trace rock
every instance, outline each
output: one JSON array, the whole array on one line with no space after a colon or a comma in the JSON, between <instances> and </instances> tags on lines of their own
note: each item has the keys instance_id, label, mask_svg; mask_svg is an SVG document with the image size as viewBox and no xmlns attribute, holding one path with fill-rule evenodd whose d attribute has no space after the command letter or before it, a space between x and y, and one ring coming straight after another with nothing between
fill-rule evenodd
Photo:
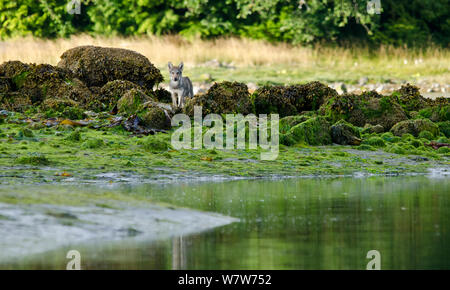
<instances>
[{"instance_id":1,"label":"rock","mask_svg":"<svg viewBox=\"0 0 450 290\"><path fill-rule=\"evenodd\" d=\"M107 83L100 89L100 94L94 98L93 98L89 108L99 111L100 110L110 110L116 105L118 100L125 95L125 93L132 89L142 91L140 87L136 84L132 82L124 80L115 80Z\"/></svg>"},{"instance_id":2,"label":"rock","mask_svg":"<svg viewBox=\"0 0 450 290\"><path fill-rule=\"evenodd\" d=\"M27 110L33 106L32 103L31 98L18 92L7 92L9 93L1 94L0 97L0 109L3 110L11 111L16 112L23 112Z\"/></svg>"},{"instance_id":3,"label":"rock","mask_svg":"<svg viewBox=\"0 0 450 290\"><path fill-rule=\"evenodd\" d=\"M12 90L18 93L13 95L15 100L18 96L20 100L26 100L23 104L28 106L29 102L34 105L38 105L48 98L58 98L71 99L83 105L91 96L91 92L81 81L74 77L71 72L62 68L55 67L47 64L24 64L17 61L4 63L0 67L0 74L4 75L11 79L12 85ZM16 110L23 110L16 105Z\"/></svg>"},{"instance_id":4,"label":"rock","mask_svg":"<svg viewBox=\"0 0 450 290\"><path fill-rule=\"evenodd\" d=\"M420 110L418 114L423 118L427 118L434 122L441 122L450 121L450 99L448 98L440 97L433 100L428 100L427 98L427 104L430 106Z\"/></svg>"},{"instance_id":5,"label":"rock","mask_svg":"<svg viewBox=\"0 0 450 290\"><path fill-rule=\"evenodd\" d=\"M224 81L226 82L216 83L203 95L197 95L187 101L183 111L190 116L193 116L194 112L194 106L202 106L203 117L211 113L223 114L236 113L240 113L244 115L252 113L252 106L247 86L245 84L237 82L232 82Z\"/></svg>"},{"instance_id":6,"label":"rock","mask_svg":"<svg viewBox=\"0 0 450 290\"><path fill-rule=\"evenodd\" d=\"M331 127L331 133L332 141L337 144L344 145L358 145L361 143L360 134L359 130L349 123L343 120L341 120L332 126Z\"/></svg>"},{"instance_id":7,"label":"rock","mask_svg":"<svg viewBox=\"0 0 450 290\"><path fill-rule=\"evenodd\" d=\"M212 75L208 73L205 73L200 75L200 79L204 82L212 82L213 80Z\"/></svg>"},{"instance_id":8,"label":"rock","mask_svg":"<svg viewBox=\"0 0 450 290\"><path fill-rule=\"evenodd\" d=\"M428 131L435 136L438 136L440 132L438 126L428 119L416 119L414 120L406 120L398 123L394 125L390 131L397 136L401 136L405 134L410 134L416 137L423 131Z\"/></svg>"},{"instance_id":9,"label":"rock","mask_svg":"<svg viewBox=\"0 0 450 290\"><path fill-rule=\"evenodd\" d=\"M134 88L133 88L129 90L117 101L117 108L119 113L127 114L129 115L138 113L144 103L152 100L150 97L145 94L142 90Z\"/></svg>"},{"instance_id":10,"label":"rock","mask_svg":"<svg viewBox=\"0 0 450 290\"><path fill-rule=\"evenodd\" d=\"M157 101L164 103L172 103L171 93L165 89L163 88L158 88L158 89L154 91L155 96Z\"/></svg>"},{"instance_id":11,"label":"rock","mask_svg":"<svg viewBox=\"0 0 450 290\"><path fill-rule=\"evenodd\" d=\"M323 104L319 110L320 114L327 116L332 122L336 122L342 119L350 123L355 126L361 127L367 124L374 125L383 125L384 131L388 131L393 125L408 118L402 107L391 98L389 97L380 95L374 91L369 92L364 92L360 95L354 94L346 94L333 97Z\"/></svg>"},{"instance_id":12,"label":"rock","mask_svg":"<svg viewBox=\"0 0 450 290\"><path fill-rule=\"evenodd\" d=\"M366 124L362 132L363 134L366 133L370 133L368 134L375 133L382 133L384 132L384 128L383 126L378 124L374 126L369 124Z\"/></svg>"},{"instance_id":13,"label":"rock","mask_svg":"<svg viewBox=\"0 0 450 290\"><path fill-rule=\"evenodd\" d=\"M391 96L394 100L402 106L407 112L412 111L418 111L426 107L427 103L425 98L421 96L419 88L410 84L406 84L399 89L393 92Z\"/></svg>"},{"instance_id":14,"label":"rock","mask_svg":"<svg viewBox=\"0 0 450 290\"><path fill-rule=\"evenodd\" d=\"M212 67L217 68L221 66L221 64L217 59L214 59L207 61L200 65L203 66L208 67Z\"/></svg>"},{"instance_id":15,"label":"rock","mask_svg":"<svg viewBox=\"0 0 450 290\"><path fill-rule=\"evenodd\" d=\"M165 110L154 104L148 104L145 110L140 114L141 116L142 121L144 125L145 126L152 129L158 129L167 130L171 128L171 122L170 118L168 114Z\"/></svg>"},{"instance_id":16,"label":"rock","mask_svg":"<svg viewBox=\"0 0 450 290\"><path fill-rule=\"evenodd\" d=\"M0 77L0 95L4 94L10 91L12 86L11 79L6 77Z\"/></svg>"},{"instance_id":17,"label":"rock","mask_svg":"<svg viewBox=\"0 0 450 290\"><path fill-rule=\"evenodd\" d=\"M258 89L254 94L254 98L255 110L257 114L263 114L278 113L281 117L294 115L303 111L313 111L318 109L325 101L338 95L338 93L333 89L319 82L313 82L302 85L280 86L265 86Z\"/></svg>"},{"instance_id":18,"label":"rock","mask_svg":"<svg viewBox=\"0 0 450 290\"><path fill-rule=\"evenodd\" d=\"M146 90L152 90L153 86L163 81L163 77L158 69L143 55L131 50L116 48L109 48L93 46L80 46L70 49L62 54L58 67L67 69L74 73L76 77L83 81L88 86L103 86L110 81L119 80L127 80L136 84L142 87Z\"/></svg>"},{"instance_id":19,"label":"rock","mask_svg":"<svg viewBox=\"0 0 450 290\"><path fill-rule=\"evenodd\" d=\"M69 119L76 120L82 119L85 115L84 110L79 103L71 99L67 98L46 98L40 106L41 110L48 111L57 112L59 117L64 117Z\"/></svg>"},{"instance_id":20,"label":"rock","mask_svg":"<svg viewBox=\"0 0 450 290\"><path fill-rule=\"evenodd\" d=\"M441 132L448 138L450 138L450 121L444 121L446 122L440 122L436 124L438 125L440 132Z\"/></svg>"},{"instance_id":21,"label":"rock","mask_svg":"<svg viewBox=\"0 0 450 290\"><path fill-rule=\"evenodd\" d=\"M311 116L305 115L297 115L295 116L288 116L283 118L279 120L279 127L280 133L284 134L288 132L290 129L296 125L304 122L310 118L311 118Z\"/></svg>"},{"instance_id":22,"label":"rock","mask_svg":"<svg viewBox=\"0 0 450 290\"><path fill-rule=\"evenodd\" d=\"M281 143L288 146L300 143L302 144L315 145L324 145L332 143L330 132L330 125L324 117L318 116L319 117L314 117L291 128L288 133L284 134L280 134L280 139Z\"/></svg>"},{"instance_id":23,"label":"rock","mask_svg":"<svg viewBox=\"0 0 450 290\"><path fill-rule=\"evenodd\" d=\"M212 60L207 61L199 65L205 67L222 68L235 69L235 67L232 63L226 64L228 63L221 62L216 59L212 59Z\"/></svg>"},{"instance_id":24,"label":"rock","mask_svg":"<svg viewBox=\"0 0 450 290\"><path fill-rule=\"evenodd\" d=\"M361 77L359 80L358 84L361 86L363 86L367 84L369 80L368 77Z\"/></svg>"},{"instance_id":25,"label":"rock","mask_svg":"<svg viewBox=\"0 0 450 290\"><path fill-rule=\"evenodd\" d=\"M297 85L287 86L285 90L286 96L291 99L293 104L298 112L307 111L313 111L318 110L321 105L329 99L334 97L339 94L333 89L319 82L316 81L301 85Z\"/></svg>"},{"instance_id":26,"label":"rock","mask_svg":"<svg viewBox=\"0 0 450 290\"><path fill-rule=\"evenodd\" d=\"M263 86L258 89L254 94L254 100L255 110L256 114L272 114L270 113L278 114L282 117L291 116L297 114L297 110L293 103L292 104L292 99L287 96L286 91L286 87L282 86Z\"/></svg>"},{"instance_id":27,"label":"rock","mask_svg":"<svg viewBox=\"0 0 450 290\"><path fill-rule=\"evenodd\" d=\"M21 62L19 61L7 61L0 65L0 76L3 76L12 79L12 78L17 76L21 73L29 70L29 65Z\"/></svg>"}]
</instances>

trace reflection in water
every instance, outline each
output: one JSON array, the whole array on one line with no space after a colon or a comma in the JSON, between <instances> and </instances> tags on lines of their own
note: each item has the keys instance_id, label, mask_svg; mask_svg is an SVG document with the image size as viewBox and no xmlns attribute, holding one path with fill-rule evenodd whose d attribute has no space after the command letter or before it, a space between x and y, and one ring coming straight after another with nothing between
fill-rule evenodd
<instances>
[{"instance_id":1,"label":"reflection in water","mask_svg":"<svg viewBox=\"0 0 450 290\"><path fill-rule=\"evenodd\" d=\"M419 176L414 177L392 177L316 179L260 180L247 180L218 183L184 184L159 186L151 185L125 186L117 188L131 195L143 195L153 200L201 210L211 211L240 218L240 222L193 235L146 243L130 241L111 245L101 244L77 246L82 255L83 268L122 269L365 269L369 261L366 257L368 250L378 250L381 254L381 269L450 269L450 195L448 178L436 179ZM13 268L65 268L65 248L31 258L9 266Z\"/></svg>"},{"instance_id":2,"label":"reflection in water","mask_svg":"<svg viewBox=\"0 0 450 290\"><path fill-rule=\"evenodd\" d=\"M172 269L175 270L185 269L186 267L186 262L185 249L186 245L183 242L183 236L178 236L180 237L176 237L172 238Z\"/></svg>"}]
</instances>

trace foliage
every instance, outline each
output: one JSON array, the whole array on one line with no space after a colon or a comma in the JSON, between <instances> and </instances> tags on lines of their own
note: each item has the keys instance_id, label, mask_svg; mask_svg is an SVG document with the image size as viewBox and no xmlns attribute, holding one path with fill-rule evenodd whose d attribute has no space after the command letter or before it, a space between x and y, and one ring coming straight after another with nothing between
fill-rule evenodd
<instances>
[{"instance_id":1,"label":"foliage","mask_svg":"<svg viewBox=\"0 0 450 290\"><path fill-rule=\"evenodd\" d=\"M381 14L368 14L366 0L306 0L303 6L299 0L267 0L263 1L243 0L186 0L182 1L170 0L165 1L157 0L81 0L81 14L71 14L67 12L67 0L20 0L14 1L0 0L0 37L31 35L42 37L59 37L81 32L88 32L98 35L157 35L177 33L188 37L199 36L207 38L228 35L235 35L257 39L295 43L311 43L321 41L336 41L358 38L379 43L399 45L405 44L424 44L431 40L444 45L448 45L450 32L449 7L447 0L426 1L412 0L381 0Z\"/></svg>"}]
</instances>

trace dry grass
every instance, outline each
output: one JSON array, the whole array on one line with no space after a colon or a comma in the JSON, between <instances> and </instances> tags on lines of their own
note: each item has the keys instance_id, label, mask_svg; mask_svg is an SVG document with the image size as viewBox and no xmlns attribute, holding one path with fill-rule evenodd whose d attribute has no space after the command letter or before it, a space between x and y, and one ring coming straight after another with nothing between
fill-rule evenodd
<instances>
[{"instance_id":1,"label":"dry grass","mask_svg":"<svg viewBox=\"0 0 450 290\"><path fill-rule=\"evenodd\" d=\"M448 49L433 47L420 51L413 51L406 48L381 47L376 51L370 52L368 48L341 48L319 47L314 48L288 45L289 44L272 44L261 41L244 39L226 38L210 41L201 40L187 41L175 36L127 38L116 37L110 38L82 35L74 36L69 39L46 40L31 38L12 39L0 43L0 63L10 60L20 60L25 62L57 64L59 57L66 49L81 45L95 45L133 49L143 54L159 67L164 67L168 61L177 62L183 60L187 65L192 66L214 59L224 62L231 63L239 68L260 67L295 67L299 69L313 71L318 69L337 74L342 72L375 74L407 78L417 75L428 78L430 76L440 82L449 82L450 74L450 53Z\"/></svg>"}]
</instances>

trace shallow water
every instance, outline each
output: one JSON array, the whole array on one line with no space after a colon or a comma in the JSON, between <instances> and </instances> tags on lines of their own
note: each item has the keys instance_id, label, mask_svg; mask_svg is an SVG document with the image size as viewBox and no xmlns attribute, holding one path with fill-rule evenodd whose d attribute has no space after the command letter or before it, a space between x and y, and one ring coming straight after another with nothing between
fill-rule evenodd
<instances>
[{"instance_id":1,"label":"shallow water","mask_svg":"<svg viewBox=\"0 0 450 290\"><path fill-rule=\"evenodd\" d=\"M450 269L450 181L449 177L437 178L422 176L393 177L302 179L272 180L241 180L217 183L210 183L157 185L151 184L118 186L113 189L132 195L144 195L153 200L196 209L215 212L239 218L240 221L204 232L157 241L147 241L129 239L116 243L96 243L73 245L21 260L13 263L0 265L0 268L64 269L67 262L66 254L69 249L77 249L81 254L81 263L83 269L365 269L369 261L366 257L368 251L376 250L381 253L381 269Z\"/></svg>"}]
</instances>

